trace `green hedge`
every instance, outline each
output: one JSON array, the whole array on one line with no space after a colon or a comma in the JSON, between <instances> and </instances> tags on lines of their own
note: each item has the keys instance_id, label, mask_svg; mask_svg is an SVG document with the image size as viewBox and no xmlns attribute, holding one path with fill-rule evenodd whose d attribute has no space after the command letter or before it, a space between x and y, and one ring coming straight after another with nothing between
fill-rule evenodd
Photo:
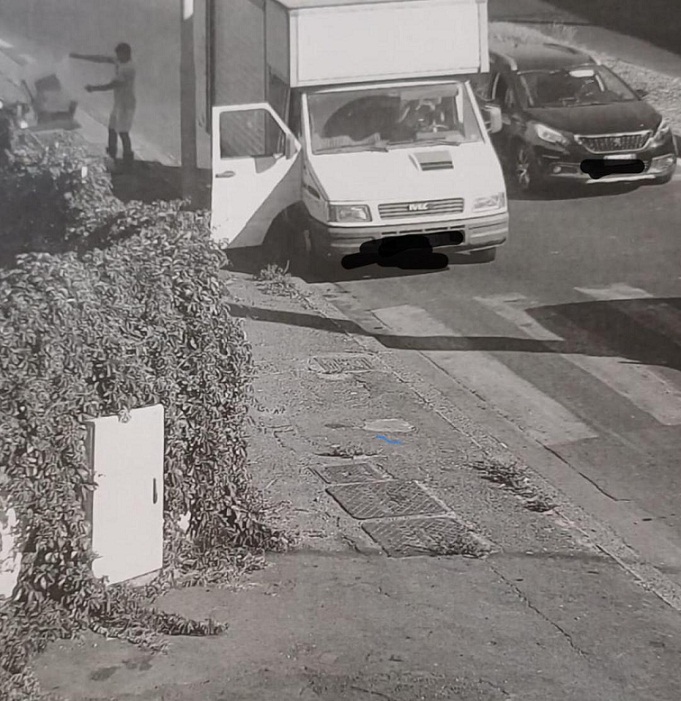
<instances>
[{"instance_id":1,"label":"green hedge","mask_svg":"<svg viewBox=\"0 0 681 701\"><path fill-rule=\"evenodd\" d=\"M29 656L54 637L70 637L87 628L158 648L163 646L158 634L212 634L225 629L222 625L189 621L150 608L151 598L169 586L226 580L236 571L258 566L261 551L286 547L287 538L263 524L261 499L248 478L244 432L252 366L251 352L239 322L230 316L227 295L219 276L225 257L211 242L205 214L184 211L180 203L122 204L112 196L108 176L97 162L88 162L87 174L80 171L88 156L71 143L60 141L45 149L27 149L0 177L3 234L8 233L0 285L0 465L6 473L5 491L19 518L23 562L14 598L0 606L0 689L14 688L19 699L37 694L27 663ZM115 414L161 402L166 412L165 495L165 558L163 576L141 592L122 585L107 587L92 575L89 531L84 509L85 496L94 488L86 464L84 423L88 418ZM183 532L176 523L188 511L192 514L188 533Z\"/></svg>"}]
</instances>

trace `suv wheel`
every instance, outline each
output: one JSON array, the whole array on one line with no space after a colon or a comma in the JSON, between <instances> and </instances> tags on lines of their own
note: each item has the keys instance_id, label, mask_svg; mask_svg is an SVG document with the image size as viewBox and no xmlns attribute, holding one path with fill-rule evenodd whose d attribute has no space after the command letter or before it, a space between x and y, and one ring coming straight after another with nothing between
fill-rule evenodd
<instances>
[{"instance_id":1,"label":"suv wheel","mask_svg":"<svg viewBox=\"0 0 681 701\"><path fill-rule=\"evenodd\" d=\"M515 186L522 192L527 193L537 192L542 185L535 158L530 147L521 142L514 147L512 166Z\"/></svg>"}]
</instances>

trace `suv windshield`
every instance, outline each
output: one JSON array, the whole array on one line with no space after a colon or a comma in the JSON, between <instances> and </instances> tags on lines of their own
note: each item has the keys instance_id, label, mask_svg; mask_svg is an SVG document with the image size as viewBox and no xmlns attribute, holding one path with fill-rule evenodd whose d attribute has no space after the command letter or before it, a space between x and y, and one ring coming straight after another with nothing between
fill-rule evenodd
<instances>
[{"instance_id":1,"label":"suv windshield","mask_svg":"<svg viewBox=\"0 0 681 701\"><path fill-rule=\"evenodd\" d=\"M362 89L338 92L321 92L308 95L312 153L317 154L337 152L380 150L417 143L424 144L434 143L455 145L482 140L482 134L467 90L462 82L427 86L388 87L376 89Z\"/></svg>"},{"instance_id":2,"label":"suv windshield","mask_svg":"<svg viewBox=\"0 0 681 701\"><path fill-rule=\"evenodd\" d=\"M608 69L602 66L584 67L551 71L545 70L536 70L524 72L519 74L521 84L524 90L530 107L562 107L612 104L640 99L619 78Z\"/></svg>"}]
</instances>

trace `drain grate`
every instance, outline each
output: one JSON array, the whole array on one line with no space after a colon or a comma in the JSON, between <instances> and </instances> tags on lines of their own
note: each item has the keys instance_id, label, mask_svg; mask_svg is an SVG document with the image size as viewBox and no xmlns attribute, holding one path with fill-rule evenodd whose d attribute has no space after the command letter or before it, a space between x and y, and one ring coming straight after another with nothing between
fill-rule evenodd
<instances>
[{"instance_id":1,"label":"drain grate","mask_svg":"<svg viewBox=\"0 0 681 701\"><path fill-rule=\"evenodd\" d=\"M339 484L369 482L373 481L384 480L390 476L371 463L367 462L352 462L354 463L321 466L315 467L314 470L325 482L332 484Z\"/></svg>"},{"instance_id":2,"label":"drain grate","mask_svg":"<svg viewBox=\"0 0 681 701\"><path fill-rule=\"evenodd\" d=\"M362 528L373 540L377 542L390 557L437 556L447 556L458 555L479 558L489 553L489 547L479 539L462 524L450 517L442 518L411 519L399 521L372 522L363 524Z\"/></svg>"},{"instance_id":3,"label":"drain grate","mask_svg":"<svg viewBox=\"0 0 681 701\"><path fill-rule=\"evenodd\" d=\"M353 354L342 356L325 356L315 357L312 359L319 367L324 374L340 374L350 372L359 372L371 370L373 367L371 360L366 356L358 354Z\"/></svg>"},{"instance_id":4,"label":"drain grate","mask_svg":"<svg viewBox=\"0 0 681 701\"><path fill-rule=\"evenodd\" d=\"M441 505L427 494L423 488L413 481L403 481L391 480L387 481L359 484L345 484L327 488L327 492L353 517L359 520L392 517L420 515L431 515L440 514L445 511Z\"/></svg>"}]
</instances>

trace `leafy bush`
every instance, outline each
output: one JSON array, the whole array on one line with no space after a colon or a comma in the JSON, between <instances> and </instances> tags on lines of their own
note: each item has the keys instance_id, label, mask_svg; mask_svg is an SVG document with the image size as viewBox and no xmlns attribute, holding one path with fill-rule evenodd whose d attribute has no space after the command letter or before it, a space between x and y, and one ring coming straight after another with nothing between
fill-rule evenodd
<instances>
[{"instance_id":1,"label":"leafy bush","mask_svg":"<svg viewBox=\"0 0 681 701\"><path fill-rule=\"evenodd\" d=\"M59 253L89 245L89 239L107 228L111 216L124 208L112 195L111 183L101 160L93 159L73 135L64 134L61 138L47 139L44 145L34 135L24 135L22 144L18 145L10 162L0 169L0 263L12 264L16 255L29 252L42 252Z\"/></svg>"},{"instance_id":2,"label":"leafy bush","mask_svg":"<svg viewBox=\"0 0 681 701\"><path fill-rule=\"evenodd\" d=\"M162 650L161 634L214 634L224 629L224 624L191 621L153 609L149 602L168 586L223 581L238 571L259 566L261 551L286 547L287 537L268 528L262 521L262 501L247 475L244 430L252 366L251 352L239 322L230 316L227 296L219 277L225 256L212 244L205 214L185 211L180 203L122 204L113 198L105 171L94 161L81 173L86 154L66 142L55 142L44 151L26 149L0 176L1 235L14 233L0 276L0 468L6 471L4 489L18 516L22 565L14 597L0 606L0 690L13 688L17 698L32 698L37 692L27 665L30 655L56 637L70 637L87 628ZM120 584L108 588L91 573L92 554L84 503L94 485L86 463L84 421L157 403L165 406L165 552L163 573L151 586L139 591ZM191 514L187 532L177 522L187 513Z\"/></svg>"}]
</instances>

